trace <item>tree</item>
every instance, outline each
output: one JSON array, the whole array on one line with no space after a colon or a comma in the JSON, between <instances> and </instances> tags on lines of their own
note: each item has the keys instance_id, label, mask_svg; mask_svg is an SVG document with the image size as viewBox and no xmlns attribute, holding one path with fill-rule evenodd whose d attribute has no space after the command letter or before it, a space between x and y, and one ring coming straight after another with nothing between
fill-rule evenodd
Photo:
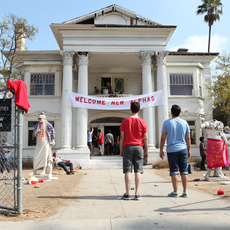
<instances>
[{"instance_id":1,"label":"tree","mask_svg":"<svg viewBox=\"0 0 230 230\"><path fill-rule=\"evenodd\" d=\"M216 20L220 20L220 14L222 14L222 9L223 5L221 2L221 0L202 0L203 4L198 6L198 10L196 11L197 15L201 14L205 14L204 19L204 21L208 23L209 27L209 31L208 48L208 53L210 53L210 49L211 31L211 27L214 23Z\"/></svg>"},{"instance_id":2,"label":"tree","mask_svg":"<svg viewBox=\"0 0 230 230\"><path fill-rule=\"evenodd\" d=\"M209 88L210 92L210 96L212 96L213 100L214 112L213 114L215 119L220 120L225 123L225 124L230 125L230 53L229 55L225 54L226 55L220 56L218 57L216 61L217 67L216 65L217 74L214 78L213 83Z\"/></svg>"},{"instance_id":3,"label":"tree","mask_svg":"<svg viewBox=\"0 0 230 230\"><path fill-rule=\"evenodd\" d=\"M20 58L17 54L17 50L25 50L25 39L33 40L37 32L38 34L38 29L33 26L34 25L29 25L27 19L17 16L13 14L9 14L4 17L2 17L2 21L0 21L0 50L1 54L0 67L0 86L1 88L6 86L6 81L11 78L15 79L21 74L13 69L16 60Z\"/></svg>"}]
</instances>

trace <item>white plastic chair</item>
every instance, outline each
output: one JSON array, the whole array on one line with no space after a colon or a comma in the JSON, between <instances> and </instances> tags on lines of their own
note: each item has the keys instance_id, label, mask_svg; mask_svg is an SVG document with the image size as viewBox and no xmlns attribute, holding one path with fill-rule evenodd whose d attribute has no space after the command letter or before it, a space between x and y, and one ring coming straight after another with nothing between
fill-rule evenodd
<instances>
[{"instance_id":1,"label":"white plastic chair","mask_svg":"<svg viewBox=\"0 0 230 230\"><path fill-rule=\"evenodd\" d=\"M61 166L57 166L59 165L55 162L57 161L53 161L53 170L56 165L57 171L58 169L58 174L60 174L59 167Z\"/></svg>"}]
</instances>

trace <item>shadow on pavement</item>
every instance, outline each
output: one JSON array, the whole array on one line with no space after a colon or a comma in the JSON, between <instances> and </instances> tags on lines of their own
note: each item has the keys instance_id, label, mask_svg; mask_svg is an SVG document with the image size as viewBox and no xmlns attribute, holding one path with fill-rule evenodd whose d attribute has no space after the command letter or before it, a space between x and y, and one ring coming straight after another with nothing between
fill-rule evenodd
<instances>
[{"instance_id":1,"label":"shadow on pavement","mask_svg":"<svg viewBox=\"0 0 230 230\"><path fill-rule=\"evenodd\" d=\"M219 200L220 199L210 199L212 200L208 200L191 203L187 203L182 205L176 205L176 204L172 207L166 208L168 207L160 208L153 211L158 212L183 212L188 211L186 212L209 211L221 211L219 210L226 211L230 211L230 206L221 208L205 208L203 207L204 203L207 203ZM194 205L195 205L199 203L201 208L189 208L189 206ZM176 200L179 199L188 199L186 198L171 198ZM213 206L215 206L214 204ZM184 207L186 208L183 208ZM182 209L179 209L180 208Z\"/></svg>"},{"instance_id":2,"label":"shadow on pavement","mask_svg":"<svg viewBox=\"0 0 230 230\"><path fill-rule=\"evenodd\" d=\"M95 196L37 196L37 198L48 199L64 199L81 200L120 200L122 195L114 196L115 195L111 196L105 196L107 195L103 196L104 195L98 196L99 195ZM146 195L141 196L144 198L167 198L166 196L162 196ZM132 200L132 196L131 194L131 198Z\"/></svg>"}]
</instances>

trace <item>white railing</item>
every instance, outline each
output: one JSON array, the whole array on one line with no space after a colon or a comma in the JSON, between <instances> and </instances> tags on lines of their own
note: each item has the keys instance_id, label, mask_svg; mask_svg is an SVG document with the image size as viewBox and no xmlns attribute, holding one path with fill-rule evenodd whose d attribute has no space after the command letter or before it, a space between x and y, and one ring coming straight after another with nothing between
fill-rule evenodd
<instances>
[{"instance_id":1,"label":"white railing","mask_svg":"<svg viewBox=\"0 0 230 230\"><path fill-rule=\"evenodd\" d=\"M89 96L104 97L130 97L134 95L132 94L95 94L93 95L89 95Z\"/></svg>"}]
</instances>

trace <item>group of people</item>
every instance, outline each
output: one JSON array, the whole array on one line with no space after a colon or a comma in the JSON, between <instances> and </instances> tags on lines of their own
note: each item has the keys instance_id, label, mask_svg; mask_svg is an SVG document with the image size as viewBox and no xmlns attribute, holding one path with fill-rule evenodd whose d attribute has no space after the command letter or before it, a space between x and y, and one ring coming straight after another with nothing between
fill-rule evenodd
<instances>
[{"instance_id":1,"label":"group of people","mask_svg":"<svg viewBox=\"0 0 230 230\"><path fill-rule=\"evenodd\" d=\"M99 151L99 155L102 156L104 155L103 148L102 148L104 143L105 154L106 153L108 157L109 156L115 155L119 154L120 138L119 134L114 137L114 136L111 131L112 130L108 130L108 133L104 136L100 129L98 129L98 135L96 135L94 134L94 130L91 126L90 128L87 132L87 144L89 148L90 152L90 156L93 156L94 154L94 148L96 144L97 144Z\"/></svg>"},{"instance_id":2,"label":"group of people","mask_svg":"<svg viewBox=\"0 0 230 230\"><path fill-rule=\"evenodd\" d=\"M93 143L97 142L100 154L103 155L102 145L106 144L106 151L107 155L111 155L120 151L120 154L123 158L123 169L125 184L125 192L122 197L122 199L129 200L130 196L131 174L134 167L135 179L135 199L137 200L141 199L140 191L141 175L143 172L143 161L148 158L148 139L146 122L138 116L140 109L140 102L132 102L130 107L131 115L123 120L120 127L120 136L116 137L115 141L110 129L104 137L99 128L98 131L98 136L93 134L94 129L91 127L88 131L87 140L91 155L93 155ZM187 189L188 179L188 159L191 155L191 143L190 130L187 122L179 117L181 110L180 106L174 104L171 108L171 118L166 120L163 124L160 145L160 151L159 155L162 160L165 156L164 149L165 142L167 141L167 155L172 183L173 191L167 195L170 197L178 197L178 174L180 173L182 182L183 190L181 197L188 197ZM42 141L46 140L49 146L54 145L55 132L54 130L45 138L46 131L51 131L51 125L46 121L44 113L39 116L39 121L34 130L34 136L36 136L38 141ZM10 162L9 164L10 151L5 140L2 140L2 144L0 152L0 172L3 173L5 162L8 173L10 171ZM58 156L57 151L53 155L53 161L59 166L63 168L68 175L74 174L73 165L70 161ZM200 139L200 151L202 159L201 168L203 170L205 169L204 164L206 159L205 154L206 149L204 145L205 140L202 136ZM39 153L41 149L41 145L37 151ZM41 136L38 139L38 134ZM67 167L70 167L69 171Z\"/></svg>"},{"instance_id":3,"label":"group of people","mask_svg":"<svg viewBox=\"0 0 230 230\"><path fill-rule=\"evenodd\" d=\"M97 87L96 85L94 88L94 94L99 94L103 93L103 89L104 89L108 90L108 94L113 94L112 87L110 83L111 82L107 82L105 87L102 86L101 88L101 92Z\"/></svg>"},{"instance_id":4,"label":"group of people","mask_svg":"<svg viewBox=\"0 0 230 230\"><path fill-rule=\"evenodd\" d=\"M148 145L147 126L145 121L137 116L140 109L140 104L134 101L131 105L131 111L132 115L122 121L120 128L121 133L120 138L120 154L123 158L123 169L126 190L121 199L130 200L130 190L132 169L134 166L135 180L135 200L141 199L140 191L141 175L143 172L143 160L147 159L148 155ZM171 109L171 118L165 121L162 128L162 133L160 143L160 158L164 159L165 155L163 148L167 139L167 154L172 182L173 187L173 191L167 195L170 197L178 197L178 177L179 171L182 179L183 191L181 197L188 197L187 189L188 179L188 159L191 155L191 149L190 151L191 142L189 126L185 120L179 118L181 108L177 105L173 105Z\"/></svg>"},{"instance_id":5,"label":"group of people","mask_svg":"<svg viewBox=\"0 0 230 230\"><path fill-rule=\"evenodd\" d=\"M137 200L141 199L140 191L141 175L143 172L143 161L148 158L148 145L147 126L145 121L138 116L140 109L140 102L132 102L130 108L132 115L124 119L123 120L120 127L120 141L119 139L120 154L123 158L123 169L125 184L125 192L122 197L122 199L129 200L130 196L131 174L134 167L135 179L135 199ZM160 151L159 155L162 160L165 156L164 149L165 143L167 140L167 157L169 165L171 179L172 181L173 191L167 195L170 197L178 197L178 174L180 174L182 182L183 190L181 196L186 198L189 196L187 192L188 176L188 159L191 155L191 143L190 130L187 122L179 117L181 110L180 106L174 104L171 108L171 118L163 122L162 133L160 143ZM114 140L110 130L105 137L105 142L107 145L107 154L109 154L111 146L114 146ZM102 144L104 141L103 135L99 129L97 138L98 144L101 156L102 154ZM93 127L88 132L88 142L92 139ZM206 150L202 143L202 151ZM89 148L91 148L91 144L88 143ZM203 143L204 139L200 142Z\"/></svg>"}]
</instances>

